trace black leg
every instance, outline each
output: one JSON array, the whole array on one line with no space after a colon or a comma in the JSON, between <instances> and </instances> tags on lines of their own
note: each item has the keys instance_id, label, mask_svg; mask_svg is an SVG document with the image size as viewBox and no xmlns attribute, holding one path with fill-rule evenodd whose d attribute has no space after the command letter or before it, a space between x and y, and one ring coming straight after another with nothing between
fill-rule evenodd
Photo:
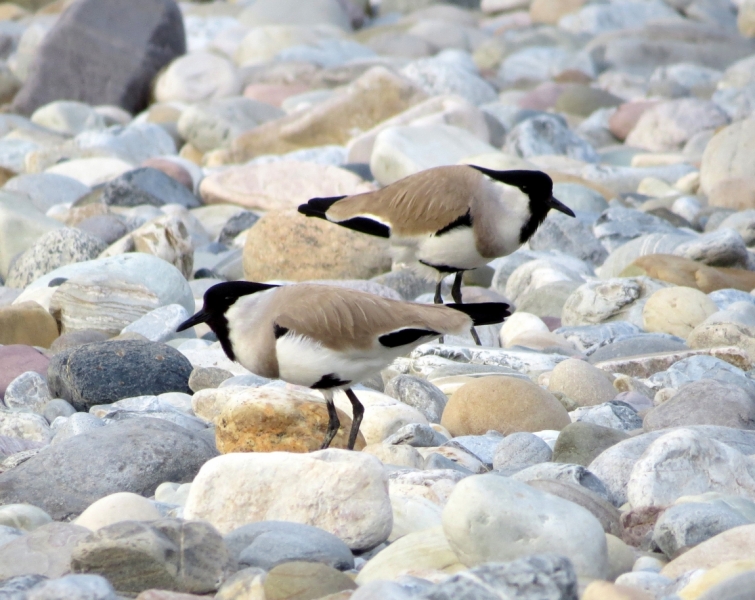
<instances>
[{"instance_id":1,"label":"black leg","mask_svg":"<svg viewBox=\"0 0 755 600\"><path fill-rule=\"evenodd\" d=\"M329 398L325 397L326 401L329 418L329 422L325 438L321 447L321 449L327 449L340 428L340 423L335 406L332 399L332 391Z\"/></svg>"},{"instance_id":2,"label":"black leg","mask_svg":"<svg viewBox=\"0 0 755 600\"><path fill-rule=\"evenodd\" d=\"M462 298L461 285L462 281L463 271L460 271L456 273L452 289L452 297L455 302L460 304L463 303ZM481 346L482 345L478 334L474 326L470 328L470 332L477 346Z\"/></svg>"},{"instance_id":3,"label":"black leg","mask_svg":"<svg viewBox=\"0 0 755 600\"><path fill-rule=\"evenodd\" d=\"M351 403L353 409L351 430L349 434L348 447L349 450L353 450L357 437L364 412L363 406L350 388L346 388L345 392Z\"/></svg>"},{"instance_id":4,"label":"black leg","mask_svg":"<svg viewBox=\"0 0 755 600\"><path fill-rule=\"evenodd\" d=\"M442 296L441 293L441 289L443 281L442 282L442 279L437 282L434 299L434 304L442 304L443 302Z\"/></svg>"}]
</instances>

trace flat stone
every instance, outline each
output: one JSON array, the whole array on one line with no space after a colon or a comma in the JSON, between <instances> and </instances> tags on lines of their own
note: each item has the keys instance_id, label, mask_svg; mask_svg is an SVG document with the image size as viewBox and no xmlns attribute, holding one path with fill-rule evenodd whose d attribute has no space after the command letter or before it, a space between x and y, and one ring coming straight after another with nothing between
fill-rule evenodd
<instances>
[{"instance_id":1,"label":"flat stone","mask_svg":"<svg viewBox=\"0 0 755 600\"><path fill-rule=\"evenodd\" d=\"M74 202L90 192L90 188L71 178L47 173L31 173L17 176L7 181L3 186L3 190L25 194L31 199L33 204L38 210L45 212L52 206L56 204Z\"/></svg>"},{"instance_id":2,"label":"flat stone","mask_svg":"<svg viewBox=\"0 0 755 600\"><path fill-rule=\"evenodd\" d=\"M602 345L589 355L588 360L591 364L596 364L606 362L621 364L621 359L637 356L674 352L682 352L687 350L686 343L672 336L663 334L628 334L615 339L608 344ZM599 367L611 373L623 373L619 370L613 370L609 367Z\"/></svg>"},{"instance_id":3,"label":"flat stone","mask_svg":"<svg viewBox=\"0 0 755 600\"><path fill-rule=\"evenodd\" d=\"M508 133L504 147L504 151L519 157L526 158L545 155L563 155L578 160L591 163L599 160L597 153L591 145L568 128L560 117L546 114L522 121Z\"/></svg>"},{"instance_id":4,"label":"flat stone","mask_svg":"<svg viewBox=\"0 0 755 600\"><path fill-rule=\"evenodd\" d=\"M0 578L5 579L25 575L43 575L50 578L58 578L70 572L70 564L72 551L80 541L89 535L89 530L83 527L69 523L60 523L54 522L39 527L32 532L0 547Z\"/></svg>"},{"instance_id":5,"label":"flat stone","mask_svg":"<svg viewBox=\"0 0 755 600\"><path fill-rule=\"evenodd\" d=\"M566 215L557 215L551 214L530 239L529 244L530 248L536 251L559 250L596 266L602 264L608 256L608 252L595 237L589 225Z\"/></svg>"},{"instance_id":6,"label":"flat stone","mask_svg":"<svg viewBox=\"0 0 755 600\"><path fill-rule=\"evenodd\" d=\"M613 401L593 406L579 407L570 413L571 422L583 421L626 432L642 428L642 419L630 405L619 401Z\"/></svg>"}]
</instances>

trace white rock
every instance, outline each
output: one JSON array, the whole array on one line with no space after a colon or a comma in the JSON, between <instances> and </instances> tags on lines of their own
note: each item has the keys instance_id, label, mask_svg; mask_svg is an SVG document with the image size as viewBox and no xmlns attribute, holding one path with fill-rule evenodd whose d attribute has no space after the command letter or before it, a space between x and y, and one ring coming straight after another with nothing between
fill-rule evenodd
<instances>
[{"instance_id":1,"label":"white rock","mask_svg":"<svg viewBox=\"0 0 755 600\"><path fill-rule=\"evenodd\" d=\"M406 495L391 490L390 498L393 514L393 527L388 541L392 542L410 533L440 526L441 522L442 508L438 504L420 496Z\"/></svg>"},{"instance_id":2,"label":"white rock","mask_svg":"<svg viewBox=\"0 0 755 600\"><path fill-rule=\"evenodd\" d=\"M52 399L46 380L39 373L32 371L27 371L18 376L9 383L6 389L4 397L4 402L7 407L13 410L41 413L44 405Z\"/></svg>"},{"instance_id":3,"label":"white rock","mask_svg":"<svg viewBox=\"0 0 755 600\"><path fill-rule=\"evenodd\" d=\"M193 481L184 512L184 518L206 520L224 534L248 523L269 520L293 521L319 527L339 537L353 550L368 550L387 540L392 528L392 511L388 492L387 477L379 460L364 453L329 449L308 454L274 453L237 453L216 457L204 464Z\"/></svg>"},{"instance_id":4,"label":"white rock","mask_svg":"<svg viewBox=\"0 0 755 600\"><path fill-rule=\"evenodd\" d=\"M19 438L37 442L49 443L52 438L54 433L47 421L44 417L35 413L7 412L0 412L0 435Z\"/></svg>"},{"instance_id":5,"label":"white rock","mask_svg":"<svg viewBox=\"0 0 755 600\"><path fill-rule=\"evenodd\" d=\"M514 339L519 335L523 333L534 332L550 332L548 326L536 315L529 313L517 311L505 320L500 332L500 339L502 347L508 347L510 341Z\"/></svg>"},{"instance_id":6,"label":"white rock","mask_svg":"<svg viewBox=\"0 0 755 600\"><path fill-rule=\"evenodd\" d=\"M412 62L402 69L401 74L416 84L431 96L443 94L453 94L463 97L474 105L478 105L497 100L497 94L492 85L475 73L439 56L431 58L425 58Z\"/></svg>"},{"instance_id":7,"label":"white rock","mask_svg":"<svg viewBox=\"0 0 755 600\"><path fill-rule=\"evenodd\" d=\"M589 512L580 506L547 493L541 492L524 483L498 475L488 474L468 477L457 484L443 511L443 528L450 545L462 563L472 566L489 562L503 562L542 552L551 552L568 556L572 561L579 577L605 579L609 568L605 535L599 521Z\"/></svg>"},{"instance_id":8,"label":"white rock","mask_svg":"<svg viewBox=\"0 0 755 600\"><path fill-rule=\"evenodd\" d=\"M140 334L152 341L159 342L175 337L193 337L182 332L177 334L175 330L180 324L191 316L182 305L172 304L154 310L135 321L124 328L121 333L135 332Z\"/></svg>"},{"instance_id":9,"label":"white rock","mask_svg":"<svg viewBox=\"0 0 755 600\"><path fill-rule=\"evenodd\" d=\"M74 135L89 129L100 129L105 127L105 119L88 105L80 102L63 100L58 100L40 107L31 116L31 122L62 134Z\"/></svg>"},{"instance_id":10,"label":"white rock","mask_svg":"<svg viewBox=\"0 0 755 600\"><path fill-rule=\"evenodd\" d=\"M74 143L80 148L85 149L102 148L111 152L121 159L135 166L139 165L144 161L153 157L174 155L177 150L173 139L164 128L154 123L135 123L126 127L122 126L115 126L99 131L88 131L80 134L74 139Z\"/></svg>"},{"instance_id":11,"label":"white rock","mask_svg":"<svg viewBox=\"0 0 755 600\"><path fill-rule=\"evenodd\" d=\"M93 531L120 521L150 521L160 519L162 516L153 503L144 497L134 493L126 492L119 492L99 499L87 507L74 522Z\"/></svg>"},{"instance_id":12,"label":"white rock","mask_svg":"<svg viewBox=\"0 0 755 600\"><path fill-rule=\"evenodd\" d=\"M92 187L102 184L132 169L133 165L119 158L103 157L73 159L60 163L46 169L44 173L48 173L66 176L76 180L85 185Z\"/></svg>"},{"instance_id":13,"label":"white rock","mask_svg":"<svg viewBox=\"0 0 755 600\"><path fill-rule=\"evenodd\" d=\"M207 52L196 52L179 57L173 61L168 67L157 79L155 83L155 97L158 102L178 101L191 103L207 100L232 96L240 94L242 86L242 82L232 62L220 56Z\"/></svg>"},{"instance_id":14,"label":"white rock","mask_svg":"<svg viewBox=\"0 0 755 600\"><path fill-rule=\"evenodd\" d=\"M516 268L509 277L506 283L505 296L516 303L519 298L544 286L555 282L570 281L582 283L588 277L594 275L592 270L586 263L571 257L558 257L539 259L527 262Z\"/></svg>"}]
</instances>

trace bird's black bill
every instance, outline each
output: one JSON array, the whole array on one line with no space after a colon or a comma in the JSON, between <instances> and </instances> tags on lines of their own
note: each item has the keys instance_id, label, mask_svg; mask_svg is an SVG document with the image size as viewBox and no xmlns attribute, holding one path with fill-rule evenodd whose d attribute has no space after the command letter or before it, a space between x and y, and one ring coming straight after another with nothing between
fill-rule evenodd
<instances>
[{"instance_id":1,"label":"bird's black bill","mask_svg":"<svg viewBox=\"0 0 755 600\"><path fill-rule=\"evenodd\" d=\"M547 205L551 208L559 211L563 213L572 217L576 216L574 212L568 207L564 204L555 198L552 195Z\"/></svg>"},{"instance_id":2,"label":"bird's black bill","mask_svg":"<svg viewBox=\"0 0 755 600\"><path fill-rule=\"evenodd\" d=\"M182 323L177 327L176 332L180 332L204 322L206 322L208 316L202 309L200 311Z\"/></svg>"}]
</instances>

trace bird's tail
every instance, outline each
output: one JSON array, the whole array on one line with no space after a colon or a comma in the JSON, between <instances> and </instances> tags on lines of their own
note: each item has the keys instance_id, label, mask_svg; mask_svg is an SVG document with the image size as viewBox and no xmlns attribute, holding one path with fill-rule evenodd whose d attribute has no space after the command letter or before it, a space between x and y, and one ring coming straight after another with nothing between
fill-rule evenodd
<instances>
[{"instance_id":1,"label":"bird's tail","mask_svg":"<svg viewBox=\"0 0 755 600\"><path fill-rule=\"evenodd\" d=\"M503 322L505 318L511 315L509 308L509 304L498 302L487 302L483 303L476 303L462 304L454 303L446 304L446 306L464 313L471 318L475 326L495 324Z\"/></svg>"},{"instance_id":2,"label":"bird's tail","mask_svg":"<svg viewBox=\"0 0 755 600\"><path fill-rule=\"evenodd\" d=\"M310 199L307 203L303 204L298 207L298 212L306 216L327 219L326 214L327 210L336 202L346 197L347 196L337 196L339 197L317 198Z\"/></svg>"}]
</instances>

